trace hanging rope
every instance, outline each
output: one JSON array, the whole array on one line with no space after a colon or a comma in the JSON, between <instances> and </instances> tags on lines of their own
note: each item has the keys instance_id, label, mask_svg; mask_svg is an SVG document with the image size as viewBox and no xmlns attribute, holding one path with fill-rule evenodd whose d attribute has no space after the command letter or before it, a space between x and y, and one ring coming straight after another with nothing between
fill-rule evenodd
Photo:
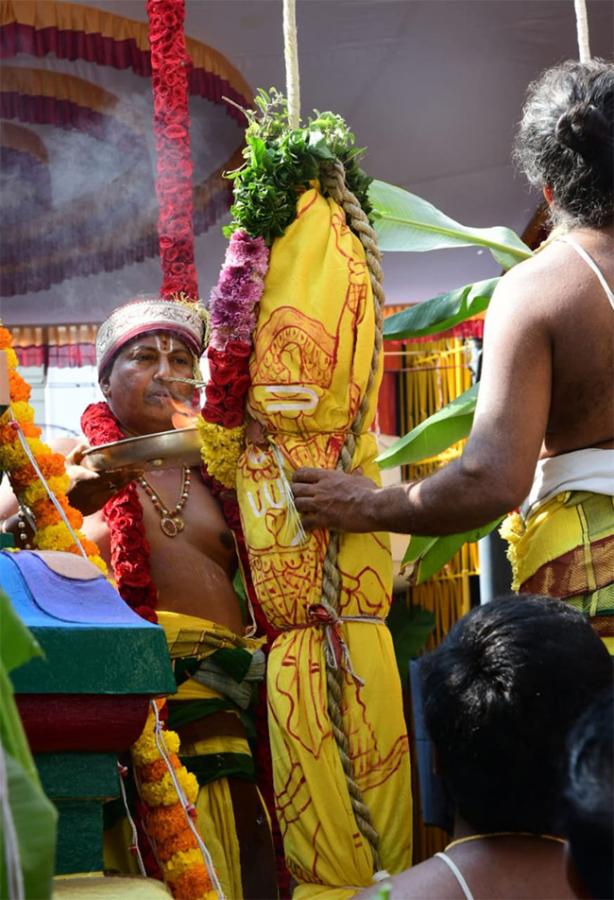
<instances>
[{"instance_id":1,"label":"hanging rope","mask_svg":"<svg viewBox=\"0 0 614 900\"><path fill-rule=\"evenodd\" d=\"M347 472L351 470L356 444L356 435L360 433L368 410L371 394L378 370L382 344L382 330L384 298L381 256L374 231L365 213L345 182L345 171L341 162L336 161L322 170L322 186L344 210L348 222L364 246L373 293L375 317L374 347L368 381L362 402L352 427L348 432L339 457L338 468ZM353 811L359 830L369 844L372 853L374 869L376 874L382 869L379 854L379 837L374 827L369 809L355 780L349 750L349 742L344 729L342 709L344 670L341 666L332 667L327 656L328 712L346 781ZM341 578L337 564L339 545L339 534L332 532L330 536L323 567L322 604L333 617L339 614Z\"/></svg>"},{"instance_id":2,"label":"hanging rope","mask_svg":"<svg viewBox=\"0 0 614 900\"><path fill-rule=\"evenodd\" d=\"M591 61L591 55L589 43L589 37L587 13L586 0L574 0L574 4L576 20L578 46L579 54L579 62L584 63Z\"/></svg>"},{"instance_id":3,"label":"hanging rope","mask_svg":"<svg viewBox=\"0 0 614 900\"><path fill-rule=\"evenodd\" d=\"M296 17L295 0L283 0L283 23L284 45L284 55L286 75L286 91L288 103L288 117L290 129L297 129L300 124L300 81L299 74Z\"/></svg>"},{"instance_id":4,"label":"hanging rope","mask_svg":"<svg viewBox=\"0 0 614 900\"><path fill-rule=\"evenodd\" d=\"M322 170L322 186L344 210L348 221L364 247L373 291L375 311L375 341L370 373L364 396L353 426L348 433L337 466L345 471L351 470L356 444L356 434L360 432L369 407L370 396L378 370L382 343L382 329L384 296L382 284L381 258L375 234L365 213L345 182L345 168L338 160ZM329 655L325 654L326 662L328 711L344 774L353 811L359 830L370 846L375 873L380 873L379 838L373 824L370 812L354 776L348 738L345 732L342 714L344 668L339 665L334 666ZM284 53L289 126L293 129L300 126L300 97L295 0L283 0ZM337 564L340 535L331 532L323 566L322 605L333 622L338 618L341 587L341 577Z\"/></svg>"}]
</instances>

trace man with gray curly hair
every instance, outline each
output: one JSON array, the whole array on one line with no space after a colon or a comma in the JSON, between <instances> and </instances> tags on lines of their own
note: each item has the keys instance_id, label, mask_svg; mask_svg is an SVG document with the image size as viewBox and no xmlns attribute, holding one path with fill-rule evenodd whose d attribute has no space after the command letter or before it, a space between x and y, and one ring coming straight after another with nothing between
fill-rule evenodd
<instances>
[{"instance_id":1,"label":"man with gray curly hair","mask_svg":"<svg viewBox=\"0 0 614 900\"><path fill-rule=\"evenodd\" d=\"M307 527L360 532L387 530L418 535L443 535L475 529L520 506L520 514L507 518L503 532L509 540L515 590L561 597L589 616L603 637L614 641L614 204L614 65L597 59L587 63L568 62L547 71L530 87L514 153L533 185L542 190L557 229L543 250L505 274L495 292L486 318L482 380L473 427L463 456L423 481L378 489L368 478L303 468L294 475L296 505Z\"/></svg>"}]
</instances>

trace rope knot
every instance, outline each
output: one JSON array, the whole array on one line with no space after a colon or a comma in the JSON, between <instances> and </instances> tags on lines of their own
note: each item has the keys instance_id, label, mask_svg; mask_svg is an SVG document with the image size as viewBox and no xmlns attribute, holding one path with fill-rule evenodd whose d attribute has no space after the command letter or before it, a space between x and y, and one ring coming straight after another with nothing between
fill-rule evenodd
<instances>
[{"instance_id":1,"label":"rope knot","mask_svg":"<svg viewBox=\"0 0 614 900\"><path fill-rule=\"evenodd\" d=\"M309 605L307 613L309 624L323 628L326 641L325 652L327 664L333 670L345 669L352 678L360 685L364 685L364 681L353 671L349 651L340 629L344 621L330 605L323 603Z\"/></svg>"}]
</instances>

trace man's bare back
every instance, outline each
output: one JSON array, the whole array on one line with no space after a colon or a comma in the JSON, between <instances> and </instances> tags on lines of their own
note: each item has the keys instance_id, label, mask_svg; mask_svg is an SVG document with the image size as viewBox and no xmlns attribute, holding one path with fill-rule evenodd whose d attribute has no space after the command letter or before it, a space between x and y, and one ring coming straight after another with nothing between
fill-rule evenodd
<instances>
[{"instance_id":1,"label":"man's bare back","mask_svg":"<svg viewBox=\"0 0 614 900\"><path fill-rule=\"evenodd\" d=\"M596 275L572 247L558 240L504 275L493 296L485 322L483 371L473 427L462 456L423 482L376 490L369 480L335 471L298 470L293 481L296 504L308 528L320 527L361 532L382 530L431 535L450 534L480 527L520 505L529 493L538 459L586 448L614 447L614 311ZM601 229L574 229L570 234L593 256L610 286L614 285L614 226Z\"/></svg>"},{"instance_id":2,"label":"man's bare back","mask_svg":"<svg viewBox=\"0 0 614 900\"><path fill-rule=\"evenodd\" d=\"M540 456L553 456L588 447L614 447L614 311L597 277L573 247L562 241L556 241L507 276L514 284L523 306L531 305L542 309L548 327L551 344L552 370L550 405L545 438ZM588 252L598 266L610 286L614 286L614 228L601 231L575 229L573 239Z\"/></svg>"}]
</instances>

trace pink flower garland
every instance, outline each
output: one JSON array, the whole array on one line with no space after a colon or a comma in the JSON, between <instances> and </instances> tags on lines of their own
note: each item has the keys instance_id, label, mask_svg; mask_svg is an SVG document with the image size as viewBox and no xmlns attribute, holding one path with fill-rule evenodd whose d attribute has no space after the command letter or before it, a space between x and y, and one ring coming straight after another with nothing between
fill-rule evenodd
<instances>
[{"instance_id":1,"label":"pink flower garland","mask_svg":"<svg viewBox=\"0 0 614 900\"><path fill-rule=\"evenodd\" d=\"M217 350L224 350L229 340L247 343L252 347L252 337L256 324L257 313L256 308L264 288L264 278L268 270L269 252L263 237L251 238L243 229L233 233L226 252L225 260L216 287L212 290L210 298L211 330L210 346Z\"/></svg>"},{"instance_id":2,"label":"pink flower garland","mask_svg":"<svg viewBox=\"0 0 614 900\"><path fill-rule=\"evenodd\" d=\"M212 291L210 300L211 334L208 355L210 370L210 380L206 388L206 400L202 412L205 421L229 429L237 428L243 424L245 412L245 399L250 386L249 361L253 344L252 336L256 323L258 303L264 289L264 278L268 269L269 252L263 237L253 238L241 230L232 234L216 287Z\"/></svg>"}]
</instances>

